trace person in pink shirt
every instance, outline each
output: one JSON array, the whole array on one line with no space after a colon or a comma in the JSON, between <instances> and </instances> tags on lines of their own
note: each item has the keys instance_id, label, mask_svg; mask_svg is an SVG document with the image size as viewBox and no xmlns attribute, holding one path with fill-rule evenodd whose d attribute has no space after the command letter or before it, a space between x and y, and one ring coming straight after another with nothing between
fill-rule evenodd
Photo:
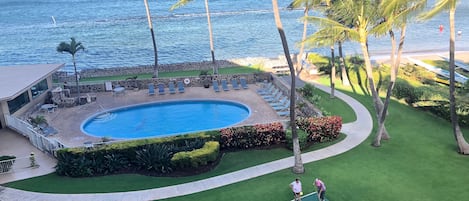
<instances>
[{"instance_id":1,"label":"person in pink shirt","mask_svg":"<svg viewBox=\"0 0 469 201\"><path fill-rule=\"evenodd\" d=\"M315 180L315 185L317 189L317 193L320 200L320 201L324 201L325 199L326 186L325 186L324 182L317 178Z\"/></svg>"}]
</instances>

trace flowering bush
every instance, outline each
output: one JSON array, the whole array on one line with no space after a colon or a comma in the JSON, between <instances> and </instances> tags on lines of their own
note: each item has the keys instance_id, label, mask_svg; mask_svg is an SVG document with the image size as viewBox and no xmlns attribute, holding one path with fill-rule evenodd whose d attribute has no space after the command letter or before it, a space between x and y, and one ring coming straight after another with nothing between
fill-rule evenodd
<instances>
[{"instance_id":1,"label":"flowering bush","mask_svg":"<svg viewBox=\"0 0 469 201\"><path fill-rule=\"evenodd\" d=\"M339 116L328 116L324 117L315 118L317 117L303 118L299 118L297 121L297 126L308 133L308 141L321 142L330 140L335 139L339 136L342 125L342 118Z\"/></svg>"},{"instance_id":2,"label":"flowering bush","mask_svg":"<svg viewBox=\"0 0 469 201\"><path fill-rule=\"evenodd\" d=\"M220 132L220 144L221 148L226 149L246 149L250 148L255 147L267 146L284 142L285 138L285 132L282 124L278 122L275 123L263 124L252 126L247 126L237 127L222 129Z\"/></svg>"}]
</instances>

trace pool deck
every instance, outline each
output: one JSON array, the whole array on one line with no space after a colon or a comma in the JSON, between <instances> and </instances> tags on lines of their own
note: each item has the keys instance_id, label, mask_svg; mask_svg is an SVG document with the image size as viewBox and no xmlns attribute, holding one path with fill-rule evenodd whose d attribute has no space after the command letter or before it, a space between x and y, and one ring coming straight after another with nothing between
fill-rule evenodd
<instances>
[{"instance_id":1,"label":"pool deck","mask_svg":"<svg viewBox=\"0 0 469 201\"><path fill-rule=\"evenodd\" d=\"M173 197L181 196L208 190L247 180L274 172L280 170L292 167L294 160L293 156L259 165L230 173L188 183L146 190L128 192L108 193L76 194L58 194L29 192L0 186L0 200L39 200L43 201L62 200L93 200L100 201L107 200L111 201L126 200L156 200ZM356 114L357 120L353 122L344 124L341 132L348 134L346 138L340 142L325 148L302 154L303 163L308 163L335 156L348 151L366 140L373 128L373 122L370 114L366 108L360 103L352 98L336 90L336 97L340 98L350 105ZM12 146L17 149L21 149L31 145L19 144L19 141L11 141ZM329 92L330 88L320 85L315 85L320 89ZM4 132L9 131L6 129L0 129L0 139L4 139ZM5 175L0 175L0 184L5 183ZM51 163L46 161L38 160L40 164L47 163ZM43 173L44 175L48 171L52 171L47 167ZM38 176L42 174L32 174L28 177ZM297 86L300 87L303 83L299 82ZM2 146L0 146L0 153L2 153ZM16 135L17 139L22 136ZM37 169L42 169L42 165ZM284 183L280 185L284 188ZM253 97L244 97L253 99ZM16 142L16 146L12 145Z\"/></svg>"},{"instance_id":2,"label":"pool deck","mask_svg":"<svg viewBox=\"0 0 469 201\"><path fill-rule=\"evenodd\" d=\"M67 146L73 147L78 146L83 146L84 142L100 142L101 138L89 136L83 133L80 128L82 123L93 114L114 108L131 105L161 101L176 100L199 99L208 99L229 100L242 103L250 107L251 114L248 118L236 125L244 125L260 123L265 123L277 121L287 120L287 118L278 116L274 110L255 92L260 86L255 84L251 84L248 89L233 90L216 92L211 88L195 87L186 87L184 93L169 94L167 91L165 95L149 95L147 89L137 90L126 90L125 93L116 95L112 92L96 93L97 100L87 104L70 108L58 108L53 113L43 112L37 112L32 115L44 115L50 124L58 130L58 134L50 136L50 138L55 138ZM182 127L187 122L180 122Z\"/></svg>"}]
</instances>

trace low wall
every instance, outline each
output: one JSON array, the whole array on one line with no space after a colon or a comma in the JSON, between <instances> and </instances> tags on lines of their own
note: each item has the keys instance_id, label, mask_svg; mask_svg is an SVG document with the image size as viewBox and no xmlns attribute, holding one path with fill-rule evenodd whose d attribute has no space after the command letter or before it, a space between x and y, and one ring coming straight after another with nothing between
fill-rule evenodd
<instances>
[{"instance_id":1,"label":"low wall","mask_svg":"<svg viewBox=\"0 0 469 201\"><path fill-rule=\"evenodd\" d=\"M266 80L271 80L271 74L269 73L261 72L263 73L245 74L214 75L206 77L195 76L189 77L164 78L146 79L124 80L114 81L110 81L113 87L113 88L118 85L130 90L148 89L148 84L152 83L156 84L161 83L165 84L167 86L170 81L176 82L179 81L184 81L185 79L189 79L190 83L185 85L187 87L203 87L203 79L209 79L211 84L211 80L215 79L219 80L224 79L228 80L229 83L231 79L238 79L242 77L246 78L248 84L252 84ZM103 83L83 84L83 83L79 85L81 93L106 92L105 82L101 82ZM70 82L66 85L60 86L66 89L70 89L71 93L77 93L75 82Z\"/></svg>"}]
</instances>

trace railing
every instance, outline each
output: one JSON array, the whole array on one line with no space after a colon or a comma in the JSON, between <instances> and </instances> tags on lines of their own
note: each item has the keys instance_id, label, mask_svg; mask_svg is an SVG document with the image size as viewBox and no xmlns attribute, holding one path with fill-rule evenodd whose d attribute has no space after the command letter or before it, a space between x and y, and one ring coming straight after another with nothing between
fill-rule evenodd
<instances>
[{"instance_id":1,"label":"railing","mask_svg":"<svg viewBox=\"0 0 469 201\"><path fill-rule=\"evenodd\" d=\"M67 147L62 143L55 139L51 139L47 138L36 131L33 126L26 122L10 115L6 115L6 123L9 128L16 131L17 132L28 138L32 145L38 148L38 149L55 157L55 152L58 148L59 149Z\"/></svg>"},{"instance_id":2,"label":"railing","mask_svg":"<svg viewBox=\"0 0 469 201\"><path fill-rule=\"evenodd\" d=\"M4 174L14 172L23 169L31 167L31 162L29 158L30 157L20 157L22 158L17 158L8 160L0 161L0 174Z\"/></svg>"}]
</instances>

